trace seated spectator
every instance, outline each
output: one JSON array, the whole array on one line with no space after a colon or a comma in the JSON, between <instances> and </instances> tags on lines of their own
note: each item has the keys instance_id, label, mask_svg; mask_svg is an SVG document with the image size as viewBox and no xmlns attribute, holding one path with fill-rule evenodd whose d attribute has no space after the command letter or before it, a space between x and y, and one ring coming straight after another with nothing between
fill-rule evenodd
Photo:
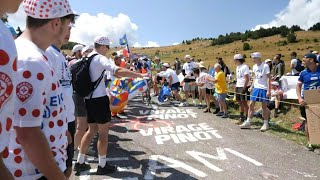
<instances>
[{"instance_id":1,"label":"seated spectator","mask_svg":"<svg viewBox=\"0 0 320 180\"><path fill-rule=\"evenodd\" d=\"M267 105L269 111L275 110L274 113L274 118L277 118L278 116L280 104L281 100L282 100L283 92L281 91L279 83L275 81L274 80L271 84L271 95L270 100ZM262 117L262 109L259 109L255 114L255 116L260 117Z\"/></svg>"},{"instance_id":2,"label":"seated spectator","mask_svg":"<svg viewBox=\"0 0 320 180\"><path fill-rule=\"evenodd\" d=\"M272 75L272 80L277 81L281 80L279 79L284 75L283 66L285 65L280 62L280 58L279 56L275 56L273 60L274 66L275 66L272 72L273 72Z\"/></svg>"}]
</instances>

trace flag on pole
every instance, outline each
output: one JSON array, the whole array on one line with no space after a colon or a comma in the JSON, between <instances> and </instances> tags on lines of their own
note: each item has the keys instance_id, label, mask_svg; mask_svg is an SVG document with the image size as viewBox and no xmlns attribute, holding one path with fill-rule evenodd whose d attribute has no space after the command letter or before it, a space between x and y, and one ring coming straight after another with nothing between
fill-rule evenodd
<instances>
[{"instance_id":1,"label":"flag on pole","mask_svg":"<svg viewBox=\"0 0 320 180\"><path fill-rule=\"evenodd\" d=\"M120 44L121 46L126 45L128 45L128 41L126 35L126 34L122 37L124 38L120 38Z\"/></svg>"}]
</instances>

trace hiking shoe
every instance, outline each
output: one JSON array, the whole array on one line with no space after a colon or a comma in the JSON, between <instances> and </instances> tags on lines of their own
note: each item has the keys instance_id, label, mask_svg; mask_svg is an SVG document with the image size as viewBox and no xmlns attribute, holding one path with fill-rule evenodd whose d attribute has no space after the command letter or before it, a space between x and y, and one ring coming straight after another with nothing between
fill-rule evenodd
<instances>
[{"instance_id":1,"label":"hiking shoe","mask_svg":"<svg viewBox=\"0 0 320 180\"><path fill-rule=\"evenodd\" d=\"M220 112L220 108L216 108L216 110L212 113L214 114L218 114Z\"/></svg>"},{"instance_id":2,"label":"hiking shoe","mask_svg":"<svg viewBox=\"0 0 320 180\"><path fill-rule=\"evenodd\" d=\"M215 115L219 117L224 115L224 112L219 112Z\"/></svg>"},{"instance_id":3,"label":"hiking shoe","mask_svg":"<svg viewBox=\"0 0 320 180\"><path fill-rule=\"evenodd\" d=\"M85 163L81 164L77 162L74 166L74 169L73 170L77 172L87 171L91 169L91 166L90 165Z\"/></svg>"},{"instance_id":4,"label":"hiking shoe","mask_svg":"<svg viewBox=\"0 0 320 180\"><path fill-rule=\"evenodd\" d=\"M105 167L102 168L101 166L98 166L96 174L99 175L103 175L113 173L117 171L117 166L111 165L110 166L107 162L105 166Z\"/></svg>"},{"instance_id":5,"label":"hiking shoe","mask_svg":"<svg viewBox=\"0 0 320 180\"><path fill-rule=\"evenodd\" d=\"M251 127L251 123L247 121L246 121L240 125L238 126L242 129L250 129Z\"/></svg>"},{"instance_id":6,"label":"hiking shoe","mask_svg":"<svg viewBox=\"0 0 320 180\"><path fill-rule=\"evenodd\" d=\"M262 132L264 132L268 130L269 128L269 123L264 123L260 130Z\"/></svg>"},{"instance_id":7,"label":"hiking shoe","mask_svg":"<svg viewBox=\"0 0 320 180\"><path fill-rule=\"evenodd\" d=\"M311 144L307 144L306 146L306 150L310 151L314 151L315 149L315 147Z\"/></svg>"},{"instance_id":8,"label":"hiking shoe","mask_svg":"<svg viewBox=\"0 0 320 180\"><path fill-rule=\"evenodd\" d=\"M207 109L202 112L207 113L209 112L210 114L211 110L209 109Z\"/></svg>"},{"instance_id":9,"label":"hiking shoe","mask_svg":"<svg viewBox=\"0 0 320 180\"><path fill-rule=\"evenodd\" d=\"M229 117L228 113L224 113L223 116L220 117L222 118L226 119L224 118L229 118Z\"/></svg>"}]
</instances>

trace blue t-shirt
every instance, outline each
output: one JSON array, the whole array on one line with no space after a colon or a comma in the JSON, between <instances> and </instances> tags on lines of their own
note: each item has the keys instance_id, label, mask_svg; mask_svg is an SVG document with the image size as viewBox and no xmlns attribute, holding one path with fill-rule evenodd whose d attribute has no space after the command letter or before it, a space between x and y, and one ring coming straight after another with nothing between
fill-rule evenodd
<instances>
[{"instance_id":1,"label":"blue t-shirt","mask_svg":"<svg viewBox=\"0 0 320 180\"><path fill-rule=\"evenodd\" d=\"M303 91L308 90L320 89L320 69L318 66L317 69L315 72L312 72L308 69L305 70L301 72L300 76L298 80L303 84L302 93L302 99L304 95Z\"/></svg>"}]
</instances>

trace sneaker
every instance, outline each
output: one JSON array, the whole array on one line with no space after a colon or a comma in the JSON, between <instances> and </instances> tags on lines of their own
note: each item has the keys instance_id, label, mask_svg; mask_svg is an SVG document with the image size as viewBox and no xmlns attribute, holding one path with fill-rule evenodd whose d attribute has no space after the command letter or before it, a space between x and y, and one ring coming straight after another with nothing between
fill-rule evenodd
<instances>
[{"instance_id":1,"label":"sneaker","mask_svg":"<svg viewBox=\"0 0 320 180\"><path fill-rule=\"evenodd\" d=\"M218 109L217 107L216 110L212 113L214 114L218 114L220 111L219 107Z\"/></svg>"},{"instance_id":2,"label":"sneaker","mask_svg":"<svg viewBox=\"0 0 320 180\"><path fill-rule=\"evenodd\" d=\"M178 106L181 107L185 107L186 105L186 104L181 102Z\"/></svg>"},{"instance_id":3,"label":"sneaker","mask_svg":"<svg viewBox=\"0 0 320 180\"><path fill-rule=\"evenodd\" d=\"M269 123L264 123L260 130L262 132L264 132L268 130L269 128Z\"/></svg>"},{"instance_id":4,"label":"sneaker","mask_svg":"<svg viewBox=\"0 0 320 180\"><path fill-rule=\"evenodd\" d=\"M222 118L226 119L224 118L229 118L229 117L228 113L224 113L223 116L220 117Z\"/></svg>"},{"instance_id":5,"label":"sneaker","mask_svg":"<svg viewBox=\"0 0 320 180\"><path fill-rule=\"evenodd\" d=\"M207 109L202 112L206 113L210 112L209 113L211 112L210 109Z\"/></svg>"},{"instance_id":6,"label":"sneaker","mask_svg":"<svg viewBox=\"0 0 320 180\"><path fill-rule=\"evenodd\" d=\"M247 121L246 121L240 125L238 126L242 129L250 129L251 127L251 123Z\"/></svg>"},{"instance_id":7,"label":"sneaker","mask_svg":"<svg viewBox=\"0 0 320 180\"><path fill-rule=\"evenodd\" d=\"M315 147L311 144L307 144L306 146L306 150L310 151L314 151L315 149Z\"/></svg>"},{"instance_id":8,"label":"sneaker","mask_svg":"<svg viewBox=\"0 0 320 180\"><path fill-rule=\"evenodd\" d=\"M106 167L101 168L103 167L98 166L96 174L99 175L103 175L113 173L117 171L117 166L111 165L108 164L108 163L104 166Z\"/></svg>"},{"instance_id":9,"label":"sneaker","mask_svg":"<svg viewBox=\"0 0 320 180\"><path fill-rule=\"evenodd\" d=\"M90 165L85 163L81 164L77 162L74 166L74 169L73 170L77 172L87 171L91 169L91 166Z\"/></svg>"},{"instance_id":10,"label":"sneaker","mask_svg":"<svg viewBox=\"0 0 320 180\"><path fill-rule=\"evenodd\" d=\"M224 112L219 112L215 115L217 116L220 117L218 116L223 116L224 114Z\"/></svg>"}]
</instances>

